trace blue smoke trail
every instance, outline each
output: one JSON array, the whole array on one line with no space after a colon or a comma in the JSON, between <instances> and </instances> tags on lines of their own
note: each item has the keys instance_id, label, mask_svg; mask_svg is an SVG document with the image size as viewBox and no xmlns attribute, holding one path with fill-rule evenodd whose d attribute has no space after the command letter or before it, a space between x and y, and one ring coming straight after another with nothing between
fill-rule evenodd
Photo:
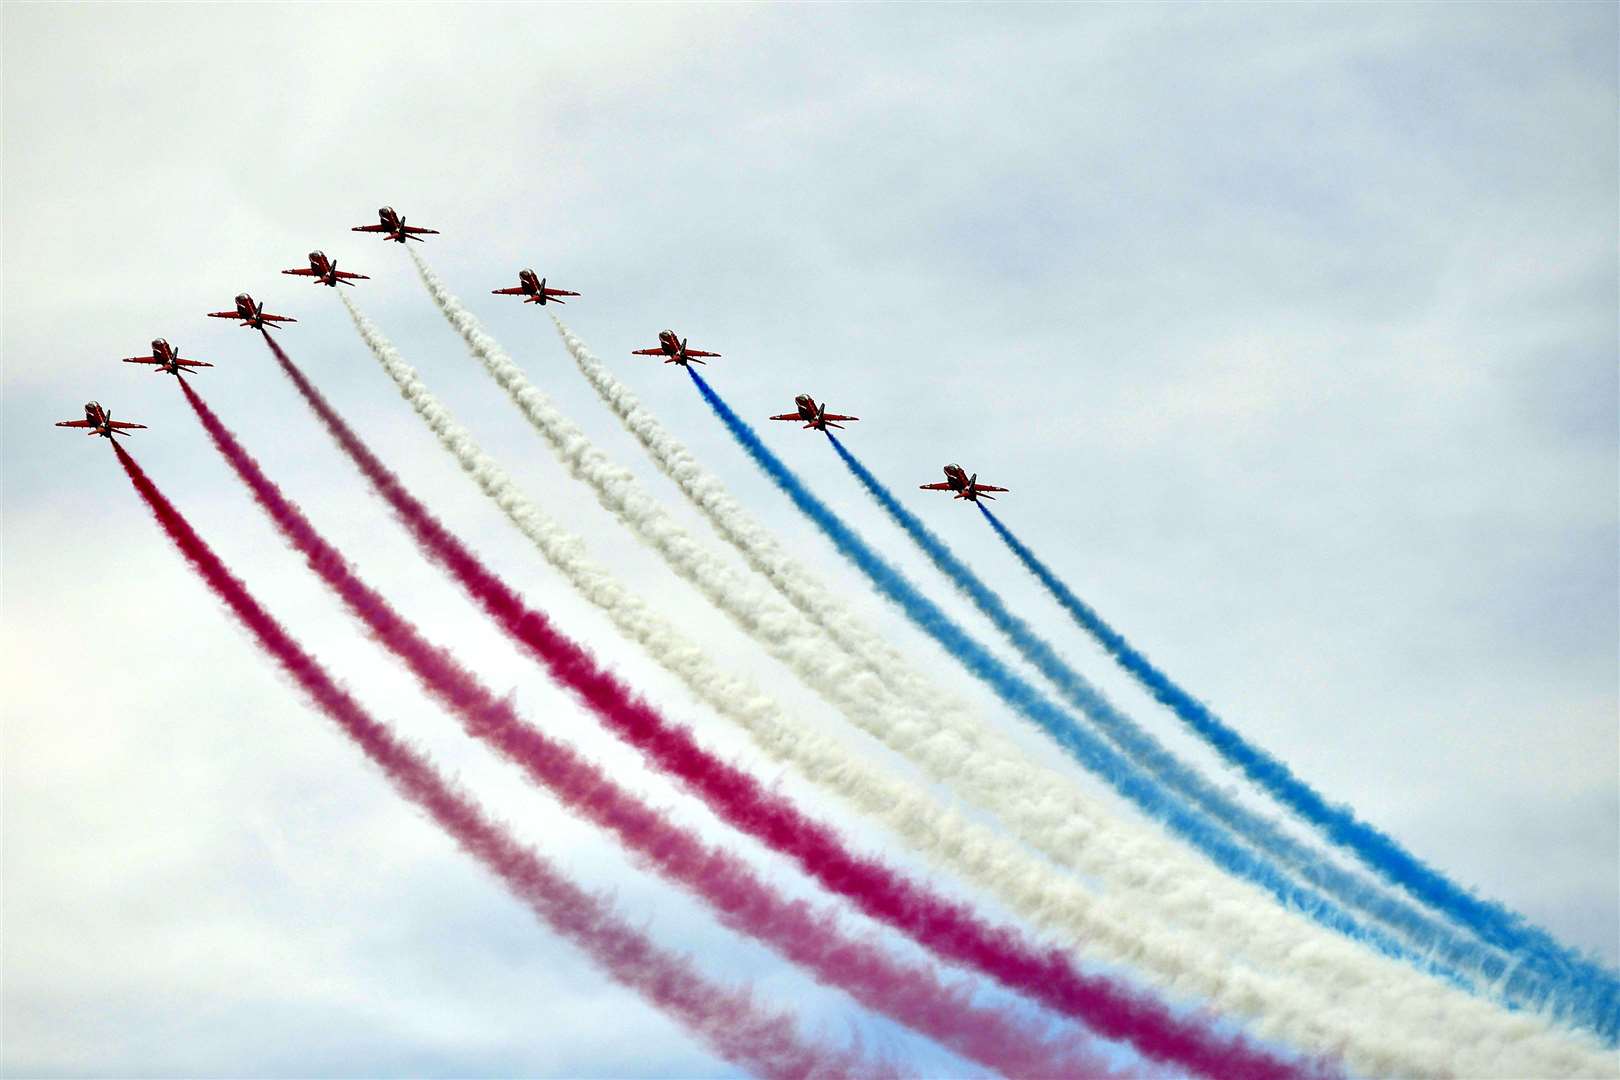
<instances>
[{"instance_id":1,"label":"blue smoke trail","mask_svg":"<svg viewBox=\"0 0 1620 1080\"><path fill-rule=\"evenodd\" d=\"M1054 651L1026 622L1008 610L1004 602L882 484L830 431L827 440L861 484L949 579L1010 639L1017 649L1114 743L1176 795L1189 799L1238 835L1323 891L1400 929L1451 965L1497 977L1508 969L1502 957L1452 933L1448 928L1325 859L1263 817L1244 808L1170 753L1162 744L1118 710ZM1077 731L1071 716L1062 713L1060 722L1065 733ZM1515 984L1515 994L1530 988ZM1056 738L1057 732L1042 724Z\"/></svg>"},{"instance_id":2,"label":"blue smoke trail","mask_svg":"<svg viewBox=\"0 0 1620 1080\"><path fill-rule=\"evenodd\" d=\"M994 593L828 431L828 440L854 476L936 565L1061 693L1128 755L1176 794L1192 800L1234 832L1336 899L1375 916L1426 946L1445 964L1482 973L1491 979L1512 972L1503 992L1518 1000L1544 1004L1549 988L1557 988L1559 1004L1570 1014L1601 1030L1618 1019L1603 986L1572 976L1566 966L1532 954L1522 965L1512 965L1495 953L1348 872L1218 790L1107 701ZM1072 729L1074 721L1065 714L1062 721Z\"/></svg>"},{"instance_id":3,"label":"blue smoke trail","mask_svg":"<svg viewBox=\"0 0 1620 1080\"><path fill-rule=\"evenodd\" d=\"M1620 1023L1620 979L1576 953L1513 911L1462 888L1406 850L1391 837L1357 818L1349 807L1331 804L1281 762L1245 739L1153 665L1060 580L987 506L975 503L991 527L1072 618L1113 656L1116 662L1198 734L1228 762L1339 845L1346 848L1383 877L1503 949L1536 957L1542 969L1560 973L1596 996L1595 1004L1607 1003L1608 1028L1603 1033L1612 1040Z\"/></svg>"},{"instance_id":4,"label":"blue smoke trail","mask_svg":"<svg viewBox=\"0 0 1620 1080\"><path fill-rule=\"evenodd\" d=\"M1085 765L1148 814L1196 847L1225 871L1252 882L1276 897L1286 908L1301 912L1329 929L1468 987L1467 981L1415 956L1387 933L1361 925L1335 903L1298 884L1199 813L1168 797L1108 745L1074 726L1064 712L1000 662L924 596L806 488L791 471L761 443L756 433L718 396L697 371L686 369L701 395L749 456L867 577L913 621L1017 712L1039 725Z\"/></svg>"}]
</instances>

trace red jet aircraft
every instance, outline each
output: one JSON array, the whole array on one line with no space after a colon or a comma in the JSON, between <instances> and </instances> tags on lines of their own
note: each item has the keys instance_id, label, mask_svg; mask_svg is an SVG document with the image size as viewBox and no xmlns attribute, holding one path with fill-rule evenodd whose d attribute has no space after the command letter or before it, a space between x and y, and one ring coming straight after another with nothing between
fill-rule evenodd
<instances>
[{"instance_id":1,"label":"red jet aircraft","mask_svg":"<svg viewBox=\"0 0 1620 1080\"><path fill-rule=\"evenodd\" d=\"M535 303L543 305L549 302L556 303L565 303L557 297L581 295L576 292L546 287L546 279L537 277L533 269L524 269L519 272L519 286L492 290L492 294L503 295L521 295L525 297L523 303Z\"/></svg>"},{"instance_id":2,"label":"red jet aircraft","mask_svg":"<svg viewBox=\"0 0 1620 1080\"><path fill-rule=\"evenodd\" d=\"M420 234L438 234L438 230L407 226L404 219L391 207L384 206L378 210L379 224L354 227L350 231L360 231L386 234L385 239L404 244L408 238L420 241Z\"/></svg>"},{"instance_id":3,"label":"red jet aircraft","mask_svg":"<svg viewBox=\"0 0 1620 1080\"><path fill-rule=\"evenodd\" d=\"M338 271L336 260L330 260L322 251L317 250L308 253L309 267L305 268L283 270L282 274L314 277L317 283L333 287L340 283L352 285L354 279L369 279L368 275Z\"/></svg>"},{"instance_id":4,"label":"red jet aircraft","mask_svg":"<svg viewBox=\"0 0 1620 1080\"><path fill-rule=\"evenodd\" d=\"M235 319L243 320L242 326L260 329L277 328L277 324L284 322L297 322L296 318L264 313L262 301L256 305L249 294L243 293L235 296L235 310L209 313L208 317Z\"/></svg>"},{"instance_id":5,"label":"red jet aircraft","mask_svg":"<svg viewBox=\"0 0 1620 1080\"><path fill-rule=\"evenodd\" d=\"M769 417L771 420L790 421L803 421L805 429L814 429L826 431L828 427L844 427L838 421L858 421L858 417L827 413L825 404L818 405L809 394L801 394L794 397L798 412Z\"/></svg>"},{"instance_id":6,"label":"red jet aircraft","mask_svg":"<svg viewBox=\"0 0 1620 1080\"><path fill-rule=\"evenodd\" d=\"M156 365L154 371L180 375L185 370L195 368L212 367L211 363L179 358L177 349L173 347L164 339L158 338L151 342L152 354L147 357L124 358L121 362Z\"/></svg>"},{"instance_id":7,"label":"red jet aircraft","mask_svg":"<svg viewBox=\"0 0 1620 1080\"><path fill-rule=\"evenodd\" d=\"M59 422L54 426L62 427L88 429L88 434L97 435L111 439L114 435L127 434L127 429L144 429L147 425L113 421L110 413L94 400L84 405L85 419Z\"/></svg>"},{"instance_id":8,"label":"red jet aircraft","mask_svg":"<svg viewBox=\"0 0 1620 1080\"><path fill-rule=\"evenodd\" d=\"M666 363L675 363L686 366L690 362L705 363L697 357L717 357L721 354L687 348L686 339L678 339L673 331L665 330L659 332L659 347L632 351L632 355L664 356Z\"/></svg>"},{"instance_id":9,"label":"red jet aircraft","mask_svg":"<svg viewBox=\"0 0 1620 1080\"><path fill-rule=\"evenodd\" d=\"M994 499L988 492L1005 492L1010 489L989 485L979 485L976 480L976 473L970 476L959 465L950 464L943 467L946 482L920 485L921 490L947 490L955 492L955 498L976 501L981 498Z\"/></svg>"}]
</instances>

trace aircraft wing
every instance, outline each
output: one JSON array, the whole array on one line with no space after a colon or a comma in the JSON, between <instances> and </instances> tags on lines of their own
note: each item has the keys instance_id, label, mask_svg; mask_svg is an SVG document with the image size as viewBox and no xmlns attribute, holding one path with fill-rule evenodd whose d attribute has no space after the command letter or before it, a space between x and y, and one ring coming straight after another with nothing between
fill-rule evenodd
<instances>
[{"instance_id":1,"label":"aircraft wing","mask_svg":"<svg viewBox=\"0 0 1620 1080\"><path fill-rule=\"evenodd\" d=\"M114 429L145 429L147 425L127 422L108 421L109 426Z\"/></svg>"},{"instance_id":2,"label":"aircraft wing","mask_svg":"<svg viewBox=\"0 0 1620 1080\"><path fill-rule=\"evenodd\" d=\"M438 230L426 228L403 225L401 230L408 234L438 234Z\"/></svg>"},{"instance_id":3,"label":"aircraft wing","mask_svg":"<svg viewBox=\"0 0 1620 1080\"><path fill-rule=\"evenodd\" d=\"M266 322L273 322L277 323L284 322L294 322L298 321L296 318L292 317L269 314L262 314L258 317Z\"/></svg>"},{"instance_id":4,"label":"aircraft wing","mask_svg":"<svg viewBox=\"0 0 1620 1080\"><path fill-rule=\"evenodd\" d=\"M718 357L722 355L715 352L711 352L693 349L687 349L684 354L689 357Z\"/></svg>"},{"instance_id":5,"label":"aircraft wing","mask_svg":"<svg viewBox=\"0 0 1620 1080\"><path fill-rule=\"evenodd\" d=\"M918 489L925 490L952 490L951 485L947 482L933 483L920 485Z\"/></svg>"},{"instance_id":6,"label":"aircraft wing","mask_svg":"<svg viewBox=\"0 0 1620 1080\"><path fill-rule=\"evenodd\" d=\"M71 421L57 422L54 426L69 428L90 428L94 426L87 420L80 419Z\"/></svg>"},{"instance_id":7,"label":"aircraft wing","mask_svg":"<svg viewBox=\"0 0 1620 1080\"><path fill-rule=\"evenodd\" d=\"M632 355L641 355L658 356L665 355L663 348L650 348L652 349L633 350Z\"/></svg>"},{"instance_id":8,"label":"aircraft wing","mask_svg":"<svg viewBox=\"0 0 1620 1080\"><path fill-rule=\"evenodd\" d=\"M365 279L369 280L369 276L362 274L336 270L332 272L339 280L359 279Z\"/></svg>"},{"instance_id":9,"label":"aircraft wing","mask_svg":"<svg viewBox=\"0 0 1620 1080\"><path fill-rule=\"evenodd\" d=\"M351 228L351 231L378 232L387 232L392 231L382 224L373 224L361 226Z\"/></svg>"},{"instance_id":10,"label":"aircraft wing","mask_svg":"<svg viewBox=\"0 0 1620 1080\"><path fill-rule=\"evenodd\" d=\"M491 290L492 294L505 295L521 295L525 294L525 289L519 285L513 287Z\"/></svg>"},{"instance_id":11,"label":"aircraft wing","mask_svg":"<svg viewBox=\"0 0 1620 1080\"><path fill-rule=\"evenodd\" d=\"M232 310L228 311L209 313L207 317L226 318L236 319L242 317L239 312Z\"/></svg>"},{"instance_id":12,"label":"aircraft wing","mask_svg":"<svg viewBox=\"0 0 1620 1080\"><path fill-rule=\"evenodd\" d=\"M309 268L302 268L298 269L290 269L281 271L282 274L301 276L317 276L317 272Z\"/></svg>"},{"instance_id":13,"label":"aircraft wing","mask_svg":"<svg viewBox=\"0 0 1620 1080\"><path fill-rule=\"evenodd\" d=\"M544 290L547 296L576 296L581 295L577 292L552 288L548 287Z\"/></svg>"},{"instance_id":14,"label":"aircraft wing","mask_svg":"<svg viewBox=\"0 0 1620 1080\"><path fill-rule=\"evenodd\" d=\"M1010 490L1004 487L977 483L973 484L974 489L979 492L1006 492Z\"/></svg>"},{"instance_id":15,"label":"aircraft wing","mask_svg":"<svg viewBox=\"0 0 1620 1080\"><path fill-rule=\"evenodd\" d=\"M188 368L199 367L213 367L212 363L178 358L174 362L179 366Z\"/></svg>"},{"instance_id":16,"label":"aircraft wing","mask_svg":"<svg viewBox=\"0 0 1620 1080\"><path fill-rule=\"evenodd\" d=\"M125 358L121 361L127 363L148 364L160 364L160 361L150 356L143 357Z\"/></svg>"},{"instance_id":17,"label":"aircraft wing","mask_svg":"<svg viewBox=\"0 0 1620 1080\"><path fill-rule=\"evenodd\" d=\"M778 415L769 417L770 420L791 421L797 421L802 419L801 415L795 411L795 413Z\"/></svg>"},{"instance_id":18,"label":"aircraft wing","mask_svg":"<svg viewBox=\"0 0 1620 1080\"><path fill-rule=\"evenodd\" d=\"M827 413L821 416L820 419L830 422L839 421L858 421L859 417Z\"/></svg>"}]
</instances>

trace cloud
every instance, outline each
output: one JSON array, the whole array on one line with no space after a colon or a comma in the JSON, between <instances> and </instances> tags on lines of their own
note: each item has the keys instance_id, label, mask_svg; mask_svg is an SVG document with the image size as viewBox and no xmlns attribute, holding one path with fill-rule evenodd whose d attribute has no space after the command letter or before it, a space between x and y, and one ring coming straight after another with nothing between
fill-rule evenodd
<instances>
[{"instance_id":1,"label":"cloud","mask_svg":"<svg viewBox=\"0 0 1620 1080\"><path fill-rule=\"evenodd\" d=\"M726 356L712 376L738 408L769 415L806 390L862 417L858 450L883 476L931 478L951 459L1018 490L1003 517L1159 663L1250 735L1440 865L1616 961L1617 863L1616 509L1614 9L1596 5L1363 10L1075 8L841 9L9 6L4 10L4 275L5 1009L8 1071L177 1071L132 1022L166 986L170 1032L201 1041L248 956L287 957L218 1029L195 1071L240 1071L260 1048L251 1020L316 1063L449 1071L623 1072L643 1053L671 1072L704 1070L689 1048L564 965L553 982L471 961L460 997L437 990L457 967L422 942L460 943L500 897L414 823L243 645L143 519L100 446L47 427L93 396L141 422L140 458L310 643L507 810L532 808L493 764L469 754L255 522L166 381L112 364L160 334L204 360L207 396L328 531L533 706L558 701L416 556L314 429L251 335L200 317L245 288L302 321L282 338L327 391L399 456L402 476L512 580L679 716L704 714L510 540L359 352L342 311L319 289L277 274L317 246L364 274L365 305L492 453L514 464L639 592L659 593L721 657L767 685L787 677L648 558L545 455L427 304L398 251L349 231L386 202L435 229L433 265L466 297L529 265L583 295L568 320L772 530L797 537L792 509L736 456L683 382L623 355L668 325ZM475 309L536 381L650 487L664 483L576 377L539 313L487 304ZM925 520L1079 660L1087 653L979 524L930 505ZM380 1013L399 1058L300 1007L335 971ZM777 445L864 534L903 549L814 445L780 431ZM435 1035L431 1017L464 1014L481 977L491 996L532 992L459 1040ZM207 909L239 918L240 948L167 952ZM581 873L635 881L593 837L549 815ZM851 586L849 600L903 649L927 660L930 646ZM344 901L411 929L367 955ZM660 891L645 904L695 943L724 942ZM1170 740L1174 732L1093 661L1085 671ZM494 938L563 964L517 913ZM794 552L829 580L845 581L835 553L806 537ZM116 1054L92 1063L74 1018L95 1014ZM570 712L558 721L620 769L637 768ZM278 854L253 832L290 816ZM224 855L250 842L278 872ZM479 1058L497 1027L522 1046ZM429 880L447 883L434 906L413 899Z\"/></svg>"}]
</instances>

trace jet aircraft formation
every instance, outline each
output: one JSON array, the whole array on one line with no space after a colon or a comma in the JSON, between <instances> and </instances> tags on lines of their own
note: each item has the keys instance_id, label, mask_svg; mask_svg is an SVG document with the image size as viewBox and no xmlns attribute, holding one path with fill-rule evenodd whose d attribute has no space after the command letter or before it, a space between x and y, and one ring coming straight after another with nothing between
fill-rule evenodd
<instances>
[{"instance_id":1,"label":"jet aircraft formation","mask_svg":"<svg viewBox=\"0 0 1620 1080\"><path fill-rule=\"evenodd\" d=\"M240 320L241 326L267 332L298 321L294 317L265 312L263 304L244 291L234 298L234 309L208 313L208 317ZM769 417L773 421L801 422L806 430L828 431L859 419L854 416L828 412L825 403L817 403L810 394L799 394L794 399L795 411ZM655 347L632 350L632 355L661 357L663 362L683 366L706 363L705 358L717 358L722 354L689 347L687 339L668 329L660 331ZM337 262L318 249L307 253L307 266L282 270L283 274L310 278L313 284L335 287L369 279L369 275L339 270ZM523 302L540 305L565 303L562 297L578 297L580 293L552 287L530 267L519 270L518 285L490 290L495 295L522 296ZM405 218L390 206L379 207L377 224L352 227L351 231L380 234L385 241L403 243L439 233L436 229L407 225ZM949 490L960 500L994 499L992 492L1007 492L1007 488L977 483L977 474L968 475L960 465L944 465L945 482L919 485L922 490ZM155 371L177 375L214 365L206 362L182 358L164 338L153 339L150 356L124 358L123 362L152 365ZM146 425L115 422L96 401L85 405L86 420L63 421L55 426L89 428L91 433L109 437Z\"/></svg>"},{"instance_id":2,"label":"jet aircraft formation","mask_svg":"<svg viewBox=\"0 0 1620 1080\"><path fill-rule=\"evenodd\" d=\"M804 430L815 430L824 433L843 451L831 429L843 430L845 425L861 420L857 416L830 412L826 403L818 401L809 393L798 393L794 398L793 411L771 416L768 420L801 424ZM949 492L954 500L979 503L983 500L994 500L997 494L1009 492L1008 488L979 482L976 473L970 473L958 464L943 465L944 481L918 485L920 490ZM271 332L298 321L295 317L265 312L265 302L255 300L249 293L243 292L234 297L234 309L207 313L207 317L237 320L243 326L260 330L269 341ZM78 430L113 441L118 436L127 436L133 431L146 429L146 425L134 422L113 420L112 412L96 401L88 401L83 406L83 418L57 422L55 426ZM631 350L630 355L659 357L663 363L687 367L692 364L704 364L707 359L719 358L722 354L690 347L687 338L679 336L674 330L665 329L659 332L657 344L653 347ZM144 365L179 378L196 371L214 366L209 362L181 357L178 349L159 336L150 341L150 354L123 358L124 363ZM318 249L307 254L307 266L281 270L282 274L307 278L314 284L335 288L339 285L351 285L360 280L369 280L368 275L338 269L337 261ZM522 302L542 306L548 303L564 303L563 297L579 297L581 293L548 286L548 279L539 275L530 267L518 271L518 285L492 289L491 294L522 297ZM354 231L380 234L385 241L403 244L410 239L421 240L422 235L437 234L437 230L406 225L403 217L388 206L378 210L379 224L354 227ZM1045 726L1038 712L1019 703L1020 690L1012 674L1004 676L993 674L984 680L1010 704ZM992 514L990 520L1025 561L1061 600L1067 595L1060 582L1055 585L1049 572L1005 532L1004 528ZM914 613L913 608L922 608L922 601L905 599L902 595L902 602L914 622L927 629L929 618ZM948 570L960 585L964 579L970 583L977 581L964 568ZM1004 613L997 617L993 607L980 603L979 607L994 619L1004 617L1015 626L1017 621ZM964 649L974 649L977 655L988 656L977 644L963 637ZM1008 633L1021 652L1026 649L1016 634ZM902 521L905 528L914 534L927 532ZM868 555L856 550L857 561L866 562L871 561ZM406 645L397 649L403 654L415 652L415 646ZM737 418L724 408L728 425L734 425ZM1252 1075L1252 1072L1229 1070L1231 1075ZM234 458L246 457L234 449L227 454ZM688 368L693 377L707 393L695 371ZM1162 678L1148 665L1145 669L1155 678ZM121 448L117 451L125 457L126 467L130 464L127 454ZM867 568L866 573L875 581L879 576ZM930 630L944 644L948 639ZM1072 613L1076 609L1068 601L1063 600ZM832 534L834 530L823 524L823 531ZM222 573L215 574L214 580L229 576ZM197 541L200 550L206 551L206 546ZM1024 654L1034 662L1032 651ZM1148 683L1150 689L1164 684ZM884 502L893 505L885 492ZM1011 689L1000 689L1004 681ZM206 411L206 406L198 406L200 413ZM1172 704L1172 708L1181 711L1181 706ZM891 510L891 516L904 516ZM1048 971L1047 965L1042 965L1039 970ZM476 456L478 451L474 448L469 452ZM179 535L171 527L171 536ZM981 506L981 510L988 514L988 508ZM1061 686L1061 682L1054 677L1054 683ZM971 660L971 664L979 664L980 660ZM1177 694L1183 693L1170 684ZM358 451L350 451L358 459ZM296 648L295 644L289 644L288 649ZM1159 689L1154 689L1155 696L1159 696ZM1380 837L1380 842L1387 842L1387 838ZM990 667L988 658L983 666ZM1538 1075L1527 1071L1525 1075ZM944 561L936 557L936 563Z\"/></svg>"}]
</instances>

